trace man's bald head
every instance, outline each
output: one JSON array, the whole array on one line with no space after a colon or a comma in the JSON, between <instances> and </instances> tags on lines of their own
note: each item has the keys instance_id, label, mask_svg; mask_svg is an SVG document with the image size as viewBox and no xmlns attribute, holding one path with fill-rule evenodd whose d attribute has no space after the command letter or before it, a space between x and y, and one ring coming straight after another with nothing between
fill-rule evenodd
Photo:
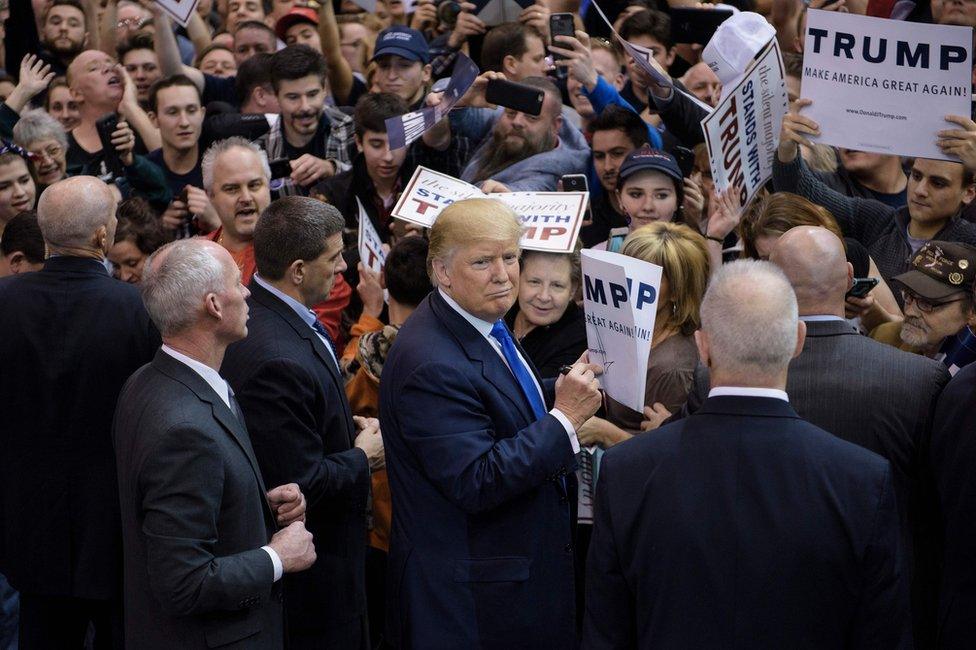
<instances>
[{"instance_id":1,"label":"man's bald head","mask_svg":"<svg viewBox=\"0 0 976 650\"><path fill-rule=\"evenodd\" d=\"M37 206L38 222L45 240L52 249L84 249L94 251L105 250L113 244L116 224L116 200L109 186L99 179L91 176L75 176L54 183L42 193Z\"/></svg>"},{"instance_id":2,"label":"man's bald head","mask_svg":"<svg viewBox=\"0 0 976 650\"><path fill-rule=\"evenodd\" d=\"M781 268L793 287L801 315L828 315L844 316L845 295L850 287L853 270L847 260L843 242L834 234L822 227L800 226L788 231L778 239L768 259Z\"/></svg>"},{"instance_id":3,"label":"man's bald head","mask_svg":"<svg viewBox=\"0 0 976 650\"><path fill-rule=\"evenodd\" d=\"M124 90L124 79L115 60L104 52L89 49L82 52L69 65L66 78L70 90L75 98L104 112L108 112L115 109L120 101Z\"/></svg>"}]
</instances>

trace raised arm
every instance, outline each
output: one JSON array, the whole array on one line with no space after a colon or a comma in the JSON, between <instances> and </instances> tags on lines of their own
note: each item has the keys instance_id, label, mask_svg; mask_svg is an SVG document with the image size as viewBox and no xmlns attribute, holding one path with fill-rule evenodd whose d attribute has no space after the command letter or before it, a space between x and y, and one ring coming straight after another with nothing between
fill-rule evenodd
<instances>
[{"instance_id":1,"label":"raised arm","mask_svg":"<svg viewBox=\"0 0 976 650\"><path fill-rule=\"evenodd\" d=\"M170 19L155 3L153 9L156 28L154 39L154 46L159 62L163 77L167 77L178 74L184 74L196 84L201 93L203 93L205 80L203 73L197 69L183 64L179 49Z\"/></svg>"},{"instance_id":2,"label":"raised arm","mask_svg":"<svg viewBox=\"0 0 976 650\"><path fill-rule=\"evenodd\" d=\"M353 85L353 74L350 66L342 54L340 32L337 22L332 1L320 2L319 9L319 35L323 50L323 54L327 64L329 80L332 93L338 105L345 105L348 101Z\"/></svg>"}]
</instances>

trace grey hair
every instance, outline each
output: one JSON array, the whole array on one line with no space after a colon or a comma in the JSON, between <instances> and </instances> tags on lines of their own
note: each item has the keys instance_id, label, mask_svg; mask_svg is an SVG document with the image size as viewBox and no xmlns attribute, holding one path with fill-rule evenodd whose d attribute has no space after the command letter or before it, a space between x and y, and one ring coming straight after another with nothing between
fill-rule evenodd
<instances>
[{"instance_id":1,"label":"grey hair","mask_svg":"<svg viewBox=\"0 0 976 650\"><path fill-rule=\"evenodd\" d=\"M41 109L25 112L13 128L13 138L16 144L29 149L32 144L45 139L55 139L63 149L67 150L68 146L67 136L60 122Z\"/></svg>"},{"instance_id":2,"label":"grey hair","mask_svg":"<svg viewBox=\"0 0 976 650\"><path fill-rule=\"evenodd\" d=\"M96 231L103 226L107 226L116 209L116 201L108 186L98 178L87 176L75 176L54 183L46 188L41 195L37 207L38 223L46 242L51 246L60 248L79 247L87 247Z\"/></svg>"},{"instance_id":3,"label":"grey hair","mask_svg":"<svg viewBox=\"0 0 976 650\"><path fill-rule=\"evenodd\" d=\"M735 375L769 376L780 372L786 368L793 357L797 343L798 308L793 289L783 272L772 263L753 260L740 260L721 266L712 279L701 306L702 329L707 335L709 343L709 354L716 368Z\"/></svg>"},{"instance_id":4,"label":"grey hair","mask_svg":"<svg viewBox=\"0 0 976 650\"><path fill-rule=\"evenodd\" d=\"M202 158L201 166L204 189L208 192L212 192L213 184L213 172L216 161L219 156L233 148L243 148L251 151L257 155L260 161L267 180L270 181L271 171L266 152L256 144L240 136L232 136L232 137L217 141L208 147Z\"/></svg>"},{"instance_id":5,"label":"grey hair","mask_svg":"<svg viewBox=\"0 0 976 650\"><path fill-rule=\"evenodd\" d=\"M183 239L167 244L152 254L146 261L142 276L141 291L144 304L153 322L164 337L175 335L185 330L197 321L201 314L203 300L208 293L219 293L223 291L225 284L223 263L215 257L202 240L194 239Z\"/></svg>"}]
</instances>

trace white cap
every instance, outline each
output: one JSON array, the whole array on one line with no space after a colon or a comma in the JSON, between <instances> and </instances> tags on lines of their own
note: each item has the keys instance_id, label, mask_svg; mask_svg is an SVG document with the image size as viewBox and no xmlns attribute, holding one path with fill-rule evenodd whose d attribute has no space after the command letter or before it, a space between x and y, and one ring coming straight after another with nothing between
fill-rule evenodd
<instances>
[{"instance_id":1,"label":"white cap","mask_svg":"<svg viewBox=\"0 0 976 650\"><path fill-rule=\"evenodd\" d=\"M702 52L702 60L707 63L725 86L744 73L754 58L776 34L775 28L760 14L752 12L738 12L720 24L713 36Z\"/></svg>"}]
</instances>

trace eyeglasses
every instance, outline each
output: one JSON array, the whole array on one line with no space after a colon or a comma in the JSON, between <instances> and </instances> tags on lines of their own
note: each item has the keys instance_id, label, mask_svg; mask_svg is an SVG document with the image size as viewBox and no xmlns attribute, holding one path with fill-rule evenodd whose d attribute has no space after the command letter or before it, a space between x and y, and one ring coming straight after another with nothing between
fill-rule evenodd
<instances>
[{"instance_id":1,"label":"eyeglasses","mask_svg":"<svg viewBox=\"0 0 976 650\"><path fill-rule=\"evenodd\" d=\"M968 298L964 295L956 299L937 302L926 299L911 291L906 289L900 289L904 304L913 303L922 313L931 313L949 304L962 301Z\"/></svg>"},{"instance_id":2,"label":"eyeglasses","mask_svg":"<svg viewBox=\"0 0 976 650\"><path fill-rule=\"evenodd\" d=\"M29 152L29 156L33 162L38 162L43 161L45 157L54 161L63 152L63 148L57 144L52 144L45 148L34 150Z\"/></svg>"}]
</instances>

